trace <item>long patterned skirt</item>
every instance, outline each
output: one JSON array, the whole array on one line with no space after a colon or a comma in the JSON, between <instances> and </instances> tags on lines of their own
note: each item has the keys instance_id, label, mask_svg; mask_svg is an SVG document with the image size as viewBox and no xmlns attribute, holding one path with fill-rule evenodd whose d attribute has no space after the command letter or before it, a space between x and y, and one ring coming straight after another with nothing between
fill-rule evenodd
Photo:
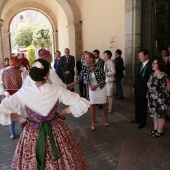
<instances>
[{"instance_id":1,"label":"long patterned skirt","mask_svg":"<svg viewBox=\"0 0 170 170\"><path fill-rule=\"evenodd\" d=\"M52 130L56 144L57 147L59 152L60 157L56 162L54 159L49 139L48 135L46 138L46 156L45 160L46 162L46 166L45 170L89 170L89 167L78 144L75 139L72 135L69 129L62 119L57 118L57 125L52 125ZM31 123L29 121L24 128L16 149L13 160L12 165L12 170L37 170L36 149L36 142L38 137L39 129L41 128L34 129L31 127Z\"/></svg>"}]
</instances>

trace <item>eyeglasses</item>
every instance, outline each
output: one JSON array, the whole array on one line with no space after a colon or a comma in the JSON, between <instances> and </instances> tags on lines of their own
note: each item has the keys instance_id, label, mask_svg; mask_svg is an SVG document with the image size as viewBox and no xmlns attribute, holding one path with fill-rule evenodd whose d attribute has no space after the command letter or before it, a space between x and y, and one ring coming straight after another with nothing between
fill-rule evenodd
<instances>
[{"instance_id":1,"label":"eyeglasses","mask_svg":"<svg viewBox=\"0 0 170 170\"><path fill-rule=\"evenodd\" d=\"M157 63L152 63L152 65L159 64Z\"/></svg>"}]
</instances>

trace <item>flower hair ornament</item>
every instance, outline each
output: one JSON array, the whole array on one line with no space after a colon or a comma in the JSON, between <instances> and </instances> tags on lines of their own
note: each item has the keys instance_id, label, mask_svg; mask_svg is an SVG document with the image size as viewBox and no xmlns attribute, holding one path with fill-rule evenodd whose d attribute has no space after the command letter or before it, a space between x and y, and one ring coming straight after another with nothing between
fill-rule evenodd
<instances>
[{"instance_id":1,"label":"flower hair ornament","mask_svg":"<svg viewBox=\"0 0 170 170\"><path fill-rule=\"evenodd\" d=\"M37 61L31 65L33 66L31 67L36 67L42 69L45 67L38 61Z\"/></svg>"}]
</instances>

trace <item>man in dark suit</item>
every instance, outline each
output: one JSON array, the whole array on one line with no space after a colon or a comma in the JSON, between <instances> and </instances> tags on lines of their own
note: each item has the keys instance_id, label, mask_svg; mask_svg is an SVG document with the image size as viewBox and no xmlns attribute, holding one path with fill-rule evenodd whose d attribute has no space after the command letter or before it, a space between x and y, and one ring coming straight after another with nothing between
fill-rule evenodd
<instances>
[{"instance_id":1,"label":"man in dark suit","mask_svg":"<svg viewBox=\"0 0 170 170\"><path fill-rule=\"evenodd\" d=\"M96 64L100 64L104 70L104 59L103 61L100 57L100 51L96 49L96 50L93 51L93 53L95 57L95 62Z\"/></svg>"},{"instance_id":2,"label":"man in dark suit","mask_svg":"<svg viewBox=\"0 0 170 170\"><path fill-rule=\"evenodd\" d=\"M79 75L81 71L84 64L85 64L85 60L84 53L80 54L81 59L76 62L77 74L78 75ZM84 84L84 80L82 79L79 83L80 96L86 98L87 94L86 93L86 85Z\"/></svg>"},{"instance_id":3,"label":"man in dark suit","mask_svg":"<svg viewBox=\"0 0 170 170\"><path fill-rule=\"evenodd\" d=\"M152 72L153 72L152 69L151 63L149 60L149 55L148 50L141 50L138 52L140 63L139 65L138 65L135 77L134 86L133 90L135 98L135 120L130 121L130 123L139 123L139 124L138 128L140 129L145 127L147 118L147 96L146 98L148 88L147 87L147 83L149 79Z\"/></svg>"},{"instance_id":4,"label":"man in dark suit","mask_svg":"<svg viewBox=\"0 0 170 170\"><path fill-rule=\"evenodd\" d=\"M70 51L67 47L64 52L65 54L65 55L61 57L60 61L60 65L63 72L64 77L66 85L72 83L74 80L75 71L74 70L75 64L75 60L74 56L72 56L70 55ZM74 91L74 89L71 90Z\"/></svg>"},{"instance_id":5,"label":"man in dark suit","mask_svg":"<svg viewBox=\"0 0 170 170\"><path fill-rule=\"evenodd\" d=\"M115 59L113 61L115 65L116 73L115 77L116 81L116 98L119 99L123 99L123 95L122 84L121 82L123 77L124 77L124 75L123 71L125 70L123 58L121 57L122 53L123 52L119 49L117 49L115 53Z\"/></svg>"},{"instance_id":6,"label":"man in dark suit","mask_svg":"<svg viewBox=\"0 0 170 170\"><path fill-rule=\"evenodd\" d=\"M54 67L56 72L59 77L63 82L63 84L65 80L64 79L63 73L60 65L61 52L60 51L56 51L55 55L56 53L56 55L54 63Z\"/></svg>"},{"instance_id":7,"label":"man in dark suit","mask_svg":"<svg viewBox=\"0 0 170 170\"><path fill-rule=\"evenodd\" d=\"M162 54L161 58L164 60L166 68L165 67L165 72L170 78L170 64L169 60L168 49L167 48L163 48L161 52Z\"/></svg>"}]
</instances>

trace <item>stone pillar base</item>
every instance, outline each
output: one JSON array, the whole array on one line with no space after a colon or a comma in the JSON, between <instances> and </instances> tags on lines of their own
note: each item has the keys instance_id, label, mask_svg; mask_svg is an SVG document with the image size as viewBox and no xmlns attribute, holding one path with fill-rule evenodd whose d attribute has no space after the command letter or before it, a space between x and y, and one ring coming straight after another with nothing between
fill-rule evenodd
<instances>
[{"instance_id":1,"label":"stone pillar base","mask_svg":"<svg viewBox=\"0 0 170 170\"><path fill-rule=\"evenodd\" d=\"M134 76L129 75L125 75L125 76L122 80L122 85L124 97L133 98L134 96L133 92L132 91L134 80Z\"/></svg>"}]
</instances>

